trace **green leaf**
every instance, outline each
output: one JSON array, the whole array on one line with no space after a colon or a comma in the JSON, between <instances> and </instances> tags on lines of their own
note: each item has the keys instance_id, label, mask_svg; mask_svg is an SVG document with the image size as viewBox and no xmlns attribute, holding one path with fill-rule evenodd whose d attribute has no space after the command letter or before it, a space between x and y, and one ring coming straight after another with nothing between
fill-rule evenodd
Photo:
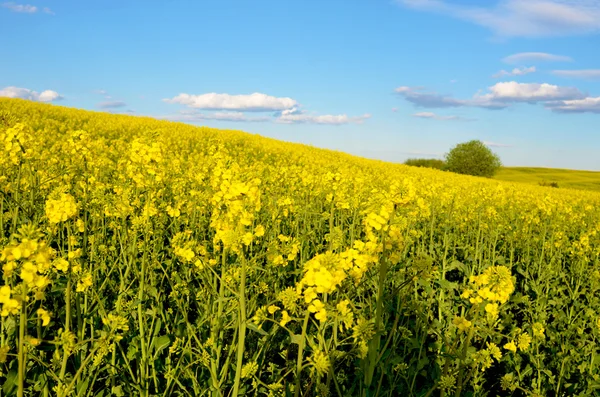
<instances>
[{"instance_id":1,"label":"green leaf","mask_svg":"<svg viewBox=\"0 0 600 397\"><path fill-rule=\"evenodd\" d=\"M12 395L17 386L17 381L18 373L16 369L12 369L14 370L9 371L7 375L6 374L6 379L2 387L2 391L7 395Z\"/></svg>"},{"instance_id":2,"label":"green leaf","mask_svg":"<svg viewBox=\"0 0 600 397\"><path fill-rule=\"evenodd\" d=\"M252 322L248 322L246 326L247 326L248 329L258 333L264 336L270 335L268 333L260 328L259 328Z\"/></svg>"},{"instance_id":3,"label":"green leaf","mask_svg":"<svg viewBox=\"0 0 600 397\"><path fill-rule=\"evenodd\" d=\"M154 351L154 359L157 359L156 358L161 351L169 346L171 342L170 337L167 335L163 335L163 336L156 338L153 343Z\"/></svg>"},{"instance_id":4,"label":"green leaf","mask_svg":"<svg viewBox=\"0 0 600 397\"><path fill-rule=\"evenodd\" d=\"M111 391L113 395L118 397L122 397L125 395L123 391L122 390L122 386L120 385L118 386L114 386Z\"/></svg>"},{"instance_id":5,"label":"green leaf","mask_svg":"<svg viewBox=\"0 0 600 397\"><path fill-rule=\"evenodd\" d=\"M302 335L295 334L291 336L291 342L299 345L302 341Z\"/></svg>"}]
</instances>

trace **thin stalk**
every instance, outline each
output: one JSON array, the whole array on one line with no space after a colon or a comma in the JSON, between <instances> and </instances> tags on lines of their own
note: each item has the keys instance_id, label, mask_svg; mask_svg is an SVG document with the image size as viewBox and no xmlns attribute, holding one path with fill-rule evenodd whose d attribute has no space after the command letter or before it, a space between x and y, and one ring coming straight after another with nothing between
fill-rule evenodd
<instances>
[{"instance_id":1,"label":"thin stalk","mask_svg":"<svg viewBox=\"0 0 600 397\"><path fill-rule=\"evenodd\" d=\"M27 291L26 286L24 283L22 286L23 299L20 316L19 334L18 347L18 388L17 397L24 397L25 371L26 366L25 359L25 350L24 342L25 334L27 323L27 312L26 297Z\"/></svg>"},{"instance_id":2,"label":"thin stalk","mask_svg":"<svg viewBox=\"0 0 600 397\"><path fill-rule=\"evenodd\" d=\"M246 262L245 258L242 258L239 293L239 328L237 352L236 370L233 391L233 395L234 397L238 396L241 376L246 332L246 307L245 292L246 270Z\"/></svg>"},{"instance_id":3,"label":"thin stalk","mask_svg":"<svg viewBox=\"0 0 600 397\"><path fill-rule=\"evenodd\" d=\"M305 340L309 321L310 317L310 314L307 310L304 320L302 330L301 338L298 349L298 354L296 366L296 377L294 393L294 397L299 397L300 395L301 375L303 359L303 354L305 346Z\"/></svg>"},{"instance_id":4,"label":"thin stalk","mask_svg":"<svg viewBox=\"0 0 600 397\"><path fill-rule=\"evenodd\" d=\"M147 249L144 249L144 253L142 259L140 275L140 284L138 294L138 303L137 307L139 327L141 358L141 362L139 368L140 383L141 389L140 391L142 396L147 396L148 392L146 375L147 365L147 352L143 306L145 284L146 264L146 255Z\"/></svg>"},{"instance_id":5,"label":"thin stalk","mask_svg":"<svg viewBox=\"0 0 600 397\"><path fill-rule=\"evenodd\" d=\"M364 383L367 388L370 388L378 359L378 354L381 341L381 327L383 316L383 312L384 284L387 276L388 268L387 260L384 258L381 264L378 284L379 284L376 308L375 325L376 335L370 342L367 360L367 367L365 373ZM385 239L382 243L385 244Z\"/></svg>"},{"instance_id":6,"label":"thin stalk","mask_svg":"<svg viewBox=\"0 0 600 397\"><path fill-rule=\"evenodd\" d=\"M65 292L65 309L66 313L65 326L64 333L70 332L71 316L71 265L69 261L69 267L67 277L68 277L67 284ZM63 384L66 371L69 354L68 350L63 346L63 354L60 372L59 375L59 390Z\"/></svg>"}]
</instances>

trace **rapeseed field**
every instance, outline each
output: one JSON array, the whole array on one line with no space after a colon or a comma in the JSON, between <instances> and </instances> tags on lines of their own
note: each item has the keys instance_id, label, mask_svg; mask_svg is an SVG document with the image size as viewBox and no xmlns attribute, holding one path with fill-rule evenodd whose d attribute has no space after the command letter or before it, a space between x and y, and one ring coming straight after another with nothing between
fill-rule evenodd
<instances>
[{"instance_id":1,"label":"rapeseed field","mask_svg":"<svg viewBox=\"0 0 600 397\"><path fill-rule=\"evenodd\" d=\"M0 388L2 396L483 396L594 396L600 386L600 193L514 184L380 162L234 131L225 131L145 118L96 113L0 97L0 320Z\"/></svg>"}]
</instances>

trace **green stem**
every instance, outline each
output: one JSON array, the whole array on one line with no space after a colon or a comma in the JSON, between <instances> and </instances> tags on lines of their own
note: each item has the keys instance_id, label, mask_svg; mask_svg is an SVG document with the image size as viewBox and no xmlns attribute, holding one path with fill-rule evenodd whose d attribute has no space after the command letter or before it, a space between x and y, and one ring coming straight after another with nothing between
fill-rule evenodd
<instances>
[{"instance_id":1,"label":"green stem","mask_svg":"<svg viewBox=\"0 0 600 397\"><path fill-rule=\"evenodd\" d=\"M23 295L23 299L20 316L19 334L18 347L18 388L17 397L24 397L25 371L26 366L25 359L25 351L24 342L25 334L27 323L27 308L26 301L27 291L26 286L24 283L22 286Z\"/></svg>"},{"instance_id":2,"label":"green stem","mask_svg":"<svg viewBox=\"0 0 600 397\"><path fill-rule=\"evenodd\" d=\"M215 275L215 283L219 282L219 298L217 302L217 315L213 320L211 327L211 337L216 348L215 356L211 357L211 374L213 385L213 397L219 397L223 396L220 390L221 381L218 377L218 367L221 360L221 355L222 343L219 342L222 340L223 331L221 327L222 323L221 324L224 307L223 305L225 294L225 284L223 279L227 257L227 251L223 249L221 257L221 272L220 276Z\"/></svg>"},{"instance_id":3,"label":"green stem","mask_svg":"<svg viewBox=\"0 0 600 397\"><path fill-rule=\"evenodd\" d=\"M65 326L64 333L70 332L71 314L71 307L70 303L71 299L71 266L69 263L69 268L67 276L68 277L67 284L65 292L65 307L66 313ZM68 350L63 345L63 355L59 377L59 393L63 384L66 371L69 354Z\"/></svg>"},{"instance_id":4,"label":"green stem","mask_svg":"<svg viewBox=\"0 0 600 397\"><path fill-rule=\"evenodd\" d=\"M300 343L299 341L298 354L296 368L296 377L294 393L295 397L300 397L301 375L303 359L303 353L305 346L305 340L309 321L310 317L310 312L307 311L304 320Z\"/></svg>"},{"instance_id":5,"label":"green stem","mask_svg":"<svg viewBox=\"0 0 600 397\"><path fill-rule=\"evenodd\" d=\"M239 310L240 314L239 319L239 330L237 352L237 357L235 378L232 397L238 396L242 369L243 357L245 344L246 326L246 308L245 293L246 267L245 258L242 258L239 295Z\"/></svg>"},{"instance_id":6,"label":"green stem","mask_svg":"<svg viewBox=\"0 0 600 397\"><path fill-rule=\"evenodd\" d=\"M139 327L141 358L141 362L139 368L140 383L141 389L140 391L142 396L147 396L148 392L146 375L147 371L147 351L145 333L145 326L143 308L144 293L145 285L146 263L146 254L147 250L145 248L142 259L140 275L140 284L138 294L138 301L137 310Z\"/></svg>"},{"instance_id":7,"label":"green stem","mask_svg":"<svg viewBox=\"0 0 600 397\"><path fill-rule=\"evenodd\" d=\"M366 367L364 382L367 389L369 389L371 385L376 367L381 340L380 340L382 331L381 328L383 313L384 284L387 276L388 268L387 260L383 258L380 269L378 285L378 293L376 307L375 326L376 334L370 342L369 345L369 349L367 359L367 369ZM382 243L385 244L385 239Z\"/></svg>"},{"instance_id":8,"label":"green stem","mask_svg":"<svg viewBox=\"0 0 600 397\"><path fill-rule=\"evenodd\" d=\"M455 396L460 397L462 391L464 379L464 369L465 371L464 362L466 359L468 349L470 345L470 342L473 336L474 326L471 326L464 346L459 364L460 367ZM471 322L475 323L478 316L476 314Z\"/></svg>"}]
</instances>

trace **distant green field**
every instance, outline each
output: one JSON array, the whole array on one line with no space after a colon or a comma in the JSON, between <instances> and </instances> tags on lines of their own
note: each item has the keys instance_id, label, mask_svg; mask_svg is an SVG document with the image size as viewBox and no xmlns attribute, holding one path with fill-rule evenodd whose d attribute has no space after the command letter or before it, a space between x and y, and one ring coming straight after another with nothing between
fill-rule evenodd
<instances>
[{"instance_id":1,"label":"distant green field","mask_svg":"<svg viewBox=\"0 0 600 397\"><path fill-rule=\"evenodd\" d=\"M546 168L522 167L505 167L500 170L495 177L495 179L506 181L527 183L534 184L554 182L558 183L559 188L567 188L589 190L600 191L600 172L594 171L586 171Z\"/></svg>"}]
</instances>

